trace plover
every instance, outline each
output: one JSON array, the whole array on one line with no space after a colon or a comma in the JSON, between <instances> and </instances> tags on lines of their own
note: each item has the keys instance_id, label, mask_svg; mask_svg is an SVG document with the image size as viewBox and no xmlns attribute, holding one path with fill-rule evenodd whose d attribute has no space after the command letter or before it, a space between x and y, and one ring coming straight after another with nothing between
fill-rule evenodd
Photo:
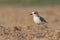
<instances>
[{"instance_id":1,"label":"plover","mask_svg":"<svg viewBox=\"0 0 60 40\"><path fill-rule=\"evenodd\" d=\"M34 16L33 17L33 21L37 24L38 24L38 34L41 34L39 30L39 26L40 24L44 26L46 29L47 27L47 23L48 23L41 15L40 17L37 11L33 11L30 15ZM41 36L42 35L37 35L37 36L39 39L40 40ZM47 31L48 33L48 28Z\"/></svg>"},{"instance_id":2,"label":"plover","mask_svg":"<svg viewBox=\"0 0 60 40\"><path fill-rule=\"evenodd\" d=\"M45 27L47 27L47 23L48 23L43 17L39 16L38 12L37 11L33 11L30 15L34 16L33 17L33 21L37 24L40 25L40 24L44 26Z\"/></svg>"}]
</instances>

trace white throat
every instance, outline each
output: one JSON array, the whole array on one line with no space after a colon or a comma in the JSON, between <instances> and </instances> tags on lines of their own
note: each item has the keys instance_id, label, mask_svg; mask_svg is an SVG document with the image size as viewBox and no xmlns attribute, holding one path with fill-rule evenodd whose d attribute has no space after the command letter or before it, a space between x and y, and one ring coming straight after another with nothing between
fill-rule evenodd
<instances>
[{"instance_id":1,"label":"white throat","mask_svg":"<svg viewBox=\"0 0 60 40\"><path fill-rule=\"evenodd\" d=\"M35 14L33 14L33 17L37 17L37 15Z\"/></svg>"}]
</instances>

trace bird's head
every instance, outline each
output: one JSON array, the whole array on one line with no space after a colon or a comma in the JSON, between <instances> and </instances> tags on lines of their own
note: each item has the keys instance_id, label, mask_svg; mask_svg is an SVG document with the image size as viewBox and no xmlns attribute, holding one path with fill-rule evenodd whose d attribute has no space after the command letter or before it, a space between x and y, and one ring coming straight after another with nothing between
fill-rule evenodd
<instances>
[{"instance_id":1,"label":"bird's head","mask_svg":"<svg viewBox=\"0 0 60 40\"><path fill-rule=\"evenodd\" d=\"M39 13L37 11L33 11L30 15L37 15Z\"/></svg>"}]
</instances>

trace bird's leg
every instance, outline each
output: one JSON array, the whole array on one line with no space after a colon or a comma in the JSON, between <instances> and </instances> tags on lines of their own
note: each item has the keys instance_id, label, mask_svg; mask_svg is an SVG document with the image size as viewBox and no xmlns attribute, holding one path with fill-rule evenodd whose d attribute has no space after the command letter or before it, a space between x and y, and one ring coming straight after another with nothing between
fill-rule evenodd
<instances>
[{"instance_id":1,"label":"bird's leg","mask_svg":"<svg viewBox=\"0 0 60 40\"><path fill-rule=\"evenodd\" d=\"M38 29L37 27L37 33L39 33L39 24L37 24Z\"/></svg>"},{"instance_id":2,"label":"bird's leg","mask_svg":"<svg viewBox=\"0 0 60 40\"><path fill-rule=\"evenodd\" d=\"M39 32L39 24L38 26L38 34Z\"/></svg>"},{"instance_id":3,"label":"bird's leg","mask_svg":"<svg viewBox=\"0 0 60 40\"><path fill-rule=\"evenodd\" d=\"M47 30L48 36L49 34L49 32L47 24L45 27Z\"/></svg>"},{"instance_id":4,"label":"bird's leg","mask_svg":"<svg viewBox=\"0 0 60 40\"><path fill-rule=\"evenodd\" d=\"M48 25L46 24L42 24L45 28L49 36L49 34Z\"/></svg>"},{"instance_id":5,"label":"bird's leg","mask_svg":"<svg viewBox=\"0 0 60 40\"><path fill-rule=\"evenodd\" d=\"M45 28L47 32L48 36L49 36L49 29L47 24L45 25L42 24Z\"/></svg>"},{"instance_id":6,"label":"bird's leg","mask_svg":"<svg viewBox=\"0 0 60 40\"><path fill-rule=\"evenodd\" d=\"M45 27L48 35L49 37L49 32L47 24Z\"/></svg>"},{"instance_id":7,"label":"bird's leg","mask_svg":"<svg viewBox=\"0 0 60 40\"><path fill-rule=\"evenodd\" d=\"M38 25L38 34L39 40L40 40L40 34L39 36L40 30L39 31L40 28L38 23Z\"/></svg>"}]
</instances>

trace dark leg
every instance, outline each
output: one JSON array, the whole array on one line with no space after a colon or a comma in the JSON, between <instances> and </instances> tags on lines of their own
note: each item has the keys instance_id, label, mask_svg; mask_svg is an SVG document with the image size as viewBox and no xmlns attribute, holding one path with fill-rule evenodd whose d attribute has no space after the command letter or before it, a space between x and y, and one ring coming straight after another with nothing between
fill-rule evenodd
<instances>
[{"instance_id":1,"label":"dark leg","mask_svg":"<svg viewBox=\"0 0 60 40\"><path fill-rule=\"evenodd\" d=\"M40 40L40 28L38 24L38 36L39 40Z\"/></svg>"}]
</instances>

